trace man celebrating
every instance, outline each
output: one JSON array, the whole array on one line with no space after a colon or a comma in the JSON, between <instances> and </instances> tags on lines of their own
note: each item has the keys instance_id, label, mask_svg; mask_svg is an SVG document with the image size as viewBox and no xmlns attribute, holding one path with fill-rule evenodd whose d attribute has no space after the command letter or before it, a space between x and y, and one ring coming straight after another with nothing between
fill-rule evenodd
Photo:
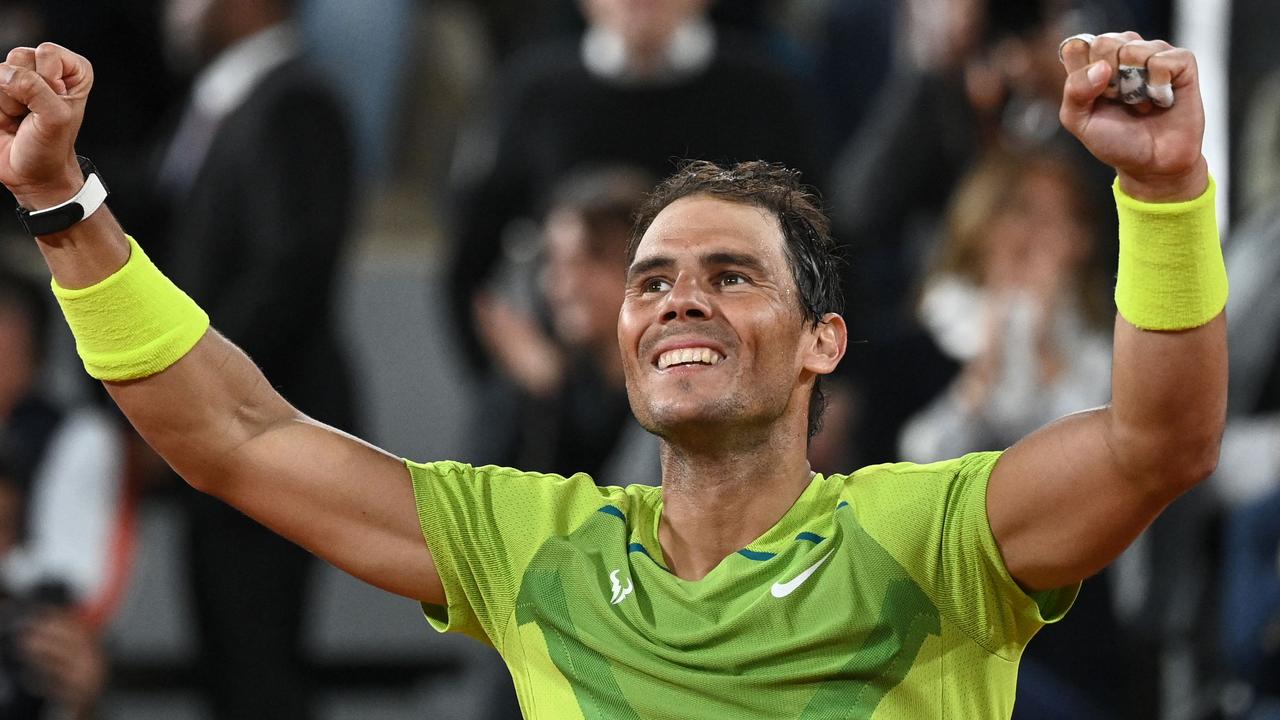
<instances>
[{"instance_id":1,"label":"man celebrating","mask_svg":"<svg viewBox=\"0 0 1280 720\"><path fill-rule=\"evenodd\" d=\"M887 465L826 477L810 472L805 449L821 403L815 384L838 365L847 343L825 220L791 173L763 163L724 169L696 162L659 187L636 229L618 332L630 401L639 421L662 439L662 487L597 488L585 474L564 478L458 463L408 463L302 416L274 391L249 358L209 328L204 313L162 276L104 208L101 180L71 149L93 78L88 61L56 45L14 50L0 70L0 180L14 193L46 259L82 358L146 439L188 481L369 583L421 601L432 624L493 643L511 667L524 713L531 718L723 717L794 718L1009 717L1020 650L1041 625L1065 613L1078 583L1111 561L1166 505L1213 470L1226 409L1225 279L1214 221L1212 187L1200 149L1204 121L1192 54L1128 33L1071 39L1063 45L1066 80L1061 120L1096 156L1116 168L1121 231L1112 405L1059 420L1008 449L925 466Z\"/></svg>"}]
</instances>

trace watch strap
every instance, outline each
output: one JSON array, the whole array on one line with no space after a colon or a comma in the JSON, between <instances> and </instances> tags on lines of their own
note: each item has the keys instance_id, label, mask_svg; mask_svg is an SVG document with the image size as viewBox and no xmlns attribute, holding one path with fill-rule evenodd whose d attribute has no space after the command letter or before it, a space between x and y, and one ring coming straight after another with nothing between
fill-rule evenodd
<instances>
[{"instance_id":1,"label":"watch strap","mask_svg":"<svg viewBox=\"0 0 1280 720\"><path fill-rule=\"evenodd\" d=\"M77 160L85 177L85 183L73 198L53 207L35 211L29 211L21 207L17 208L17 215L29 234L35 236L47 235L67 230L98 210L107 198L109 191L96 168L87 158L77 156Z\"/></svg>"}]
</instances>

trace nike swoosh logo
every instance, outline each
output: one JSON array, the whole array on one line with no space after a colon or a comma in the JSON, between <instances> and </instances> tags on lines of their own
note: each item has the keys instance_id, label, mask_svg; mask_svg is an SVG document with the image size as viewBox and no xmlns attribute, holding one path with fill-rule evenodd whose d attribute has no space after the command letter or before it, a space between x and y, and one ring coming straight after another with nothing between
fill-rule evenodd
<instances>
[{"instance_id":1,"label":"nike swoosh logo","mask_svg":"<svg viewBox=\"0 0 1280 720\"><path fill-rule=\"evenodd\" d=\"M771 589L771 594L776 598L782 598L788 596L809 578L834 552L834 548L818 561L793 579L784 583L774 583Z\"/></svg>"}]
</instances>

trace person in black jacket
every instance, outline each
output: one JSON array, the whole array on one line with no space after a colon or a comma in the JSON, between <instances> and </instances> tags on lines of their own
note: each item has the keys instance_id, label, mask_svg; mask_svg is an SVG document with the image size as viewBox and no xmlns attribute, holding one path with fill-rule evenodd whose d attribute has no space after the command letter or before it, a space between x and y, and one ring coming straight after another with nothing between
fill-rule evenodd
<instances>
[{"instance_id":1,"label":"person in black jacket","mask_svg":"<svg viewBox=\"0 0 1280 720\"><path fill-rule=\"evenodd\" d=\"M308 67L292 25L292 0L172 0L169 7L170 38L176 38L174 56L186 52L201 68L158 173L158 194L171 202L164 257L169 274L205 307L223 333L271 372L281 392L299 409L335 427L353 429L352 400L331 308L337 264L349 232L353 192L353 145L341 103ZM298 650L310 557L224 505L194 495L190 499L191 567L206 677L217 718L306 718L307 684Z\"/></svg>"}]
</instances>

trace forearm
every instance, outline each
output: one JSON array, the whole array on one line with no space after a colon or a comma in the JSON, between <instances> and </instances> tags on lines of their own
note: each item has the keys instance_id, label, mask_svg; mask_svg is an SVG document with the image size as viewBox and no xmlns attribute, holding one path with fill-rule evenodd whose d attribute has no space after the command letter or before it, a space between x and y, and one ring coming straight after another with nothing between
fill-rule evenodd
<instances>
[{"instance_id":1,"label":"forearm","mask_svg":"<svg viewBox=\"0 0 1280 720\"><path fill-rule=\"evenodd\" d=\"M1190 330L1174 332L1144 331L1117 317L1113 366L1113 400L1107 414L1111 450L1127 476L1158 493L1180 492L1207 476L1215 467L1226 414L1227 361L1225 316L1220 315L1207 324Z\"/></svg>"},{"instance_id":2,"label":"forearm","mask_svg":"<svg viewBox=\"0 0 1280 720\"><path fill-rule=\"evenodd\" d=\"M199 487L224 473L233 449L273 425L298 415L270 386L252 361L219 334L210 331L180 360L155 375L121 382L106 381L106 387L135 428L183 477ZM105 207L66 232L38 238L38 245L59 287L71 290L91 288L119 271L130 258L130 244L119 225Z\"/></svg>"},{"instance_id":3,"label":"forearm","mask_svg":"<svg viewBox=\"0 0 1280 720\"><path fill-rule=\"evenodd\" d=\"M1121 175L1119 186L1126 196L1183 205L1138 205L1119 194L1122 255L1116 302L1120 310L1115 329L1111 406L1108 416L1112 450L1128 476L1153 484L1158 492L1167 484L1195 483L1209 474L1216 463L1226 412L1227 368L1226 321L1221 309L1225 299L1225 279L1213 216L1213 197L1202 160L1195 171L1177 182L1169 181L1158 186L1140 185ZM1159 300L1159 308L1143 300Z\"/></svg>"},{"instance_id":4,"label":"forearm","mask_svg":"<svg viewBox=\"0 0 1280 720\"><path fill-rule=\"evenodd\" d=\"M111 396L146 442L184 479L196 488L222 496L217 484L230 481L237 473L235 466L247 453L238 452L273 428L304 417L279 395L248 356L212 328L184 357L164 371L141 380L103 383Z\"/></svg>"}]
</instances>

